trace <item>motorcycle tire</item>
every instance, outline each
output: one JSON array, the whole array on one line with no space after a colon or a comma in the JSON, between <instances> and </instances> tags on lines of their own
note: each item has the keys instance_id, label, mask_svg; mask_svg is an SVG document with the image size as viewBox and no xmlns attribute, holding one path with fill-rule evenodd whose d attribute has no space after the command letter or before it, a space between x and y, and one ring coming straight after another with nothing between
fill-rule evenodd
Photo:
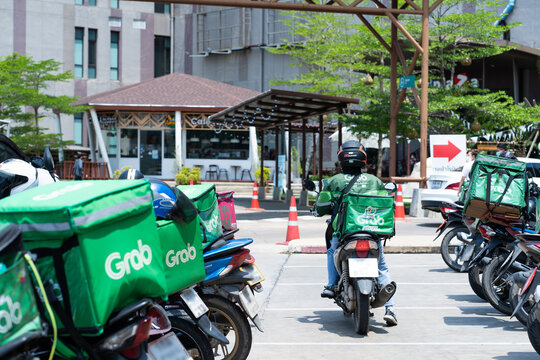
<instances>
[{"instance_id":1,"label":"motorcycle tire","mask_svg":"<svg viewBox=\"0 0 540 360\"><path fill-rule=\"evenodd\" d=\"M191 322L181 318L171 316L169 318L173 331L192 358L196 360L213 360L214 356L210 342L204 333Z\"/></svg>"},{"instance_id":2,"label":"motorcycle tire","mask_svg":"<svg viewBox=\"0 0 540 360\"><path fill-rule=\"evenodd\" d=\"M471 287L475 294L479 297L484 300L487 300L482 287L482 283L481 278L483 271L483 267L479 264L478 264L470 269L469 268L468 275L468 280Z\"/></svg>"},{"instance_id":3,"label":"motorcycle tire","mask_svg":"<svg viewBox=\"0 0 540 360\"><path fill-rule=\"evenodd\" d=\"M502 275L501 279L494 284L493 281L498 275L498 271L501 267L508 256L510 256L510 253L497 256L492 259L489 264L484 267L482 278L482 285L484 293L489 303L497 310L506 315L511 315L513 310L510 301L510 285L509 281L512 275L516 270L511 267Z\"/></svg>"},{"instance_id":4,"label":"motorcycle tire","mask_svg":"<svg viewBox=\"0 0 540 360\"><path fill-rule=\"evenodd\" d=\"M534 305L534 300L530 299L530 300L524 302L522 307L515 315L519 322L525 326L527 326L528 317L531 310ZM519 284L515 282L510 286L510 293L509 297L511 306L513 311L521 299L520 293L522 284Z\"/></svg>"},{"instance_id":5,"label":"motorcycle tire","mask_svg":"<svg viewBox=\"0 0 540 360\"><path fill-rule=\"evenodd\" d=\"M229 300L223 297L219 296L205 294L200 297L209 309L208 317L227 338L230 344L223 344L214 339L210 340L212 345L216 359L235 360L246 360L251 350L252 342L252 335L250 326L246 316L239 307Z\"/></svg>"},{"instance_id":6,"label":"motorcycle tire","mask_svg":"<svg viewBox=\"0 0 540 360\"><path fill-rule=\"evenodd\" d=\"M532 308L529 314L528 318L527 327L527 331L531 344L537 353L540 354L540 308L537 302Z\"/></svg>"},{"instance_id":7,"label":"motorcycle tire","mask_svg":"<svg viewBox=\"0 0 540 360\"><path fill-rule=\"evenodd\" d=\"M363 335L367 335L369 329L370 313L369 309L370 301L370 296L362 294L355 288L355 304L354 315L353 319L356 333Z\"/></svg>"},{"instance_id":8,"label":"motorcycle tire","mask_svg":"<svg viewBox=\"0 0 540 360\"><path fill-rule=\"evenodd\" d=\"M447 232L443 238L440 249L441 255L445 263L453 270L457 272L462 272L461 268L463 263L460 259L461 254L466 244L458 240L457 239L457 234L461 232L469 233L468 227L463 226L459 226ZM454 240L454 243L451 241Z\"/></svg>"}]
</instances>

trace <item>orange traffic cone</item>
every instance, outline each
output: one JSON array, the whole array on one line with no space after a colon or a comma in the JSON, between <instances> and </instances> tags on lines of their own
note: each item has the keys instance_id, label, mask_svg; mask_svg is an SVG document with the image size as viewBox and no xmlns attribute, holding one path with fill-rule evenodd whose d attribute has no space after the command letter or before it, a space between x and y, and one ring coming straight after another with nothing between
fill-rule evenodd
<instances>
[{"instance_id":1,"label":"orange traffic cone","mask_svg":"<svg viewBox=\"0 0 540 360\"><path fill-rule=\"evenodd\" d=\"M405 220L405 212L402 193L402 187L399 183L398 185L397 196L396 195L395 206L395 220Z\"/></svg>"},{"instance_id":2,"label":"orange traffic cone","mask_svg":"<svg viewBox=\"0 0 540 360\"><path fill-rule=\"evenodd\" d=\"M261 208L260 208L259 204L258 195L258 189L257 182L254 182L253 193L252 197L251 206L248 210L265 210Z\"/></svg>"},{"instance_id":3,"label":"orange traffic cone","mask_svg":"<svg viewBox=\"0 0 540 360\"><path fill-rule=\"evenodd\" d=\"M190 179L190 185L193 185L193 179Z\"/></svg>"},{"instance_id":4,"label":"orange traffic cone","mask_svg":"<svg viewBox=\"0 0 540 360\"><path fill-rule=\"evenodd\" d=\"M296 240L300 239L299 233L298 220L296 202L294 195L293 197L292 195L290 204L289 215L287 233L285 242L276 243L279 245L287 245L292 240Z\"/></svg>"}]
</instances>

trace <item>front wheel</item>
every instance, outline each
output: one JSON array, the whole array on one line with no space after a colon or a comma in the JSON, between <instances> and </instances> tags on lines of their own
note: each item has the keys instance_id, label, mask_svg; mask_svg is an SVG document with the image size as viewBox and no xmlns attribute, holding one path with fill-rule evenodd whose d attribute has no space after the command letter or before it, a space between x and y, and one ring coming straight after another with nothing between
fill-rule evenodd
<instances>
[{"instance_id":1,"label":"front wheel","mask_svg":"<svg viewBox=\"0 0 540 360\"><path fill-rule=\"evenodd\" d=\"M354 323L356 333L363 335L367 335L369 328L369 321L370 319L369 314L370 296L368 295L361 294L358 289L355 289L356 294L355 295Z\"/></svg>"},{"instance_id":2,"label":"front wheel","mask_svg":"<svg viewBox=\"0 0 540 360\"><path fill-rule=\"evenodd\" d=\"M205 334L193 324L186 320L176 317L169 317L173 331L192 358L196 360L210 360L214 359L211 345Z\"/></svg>"},{"instance_id":3,"label":"front wheel","mask_svg":"<svg viewBox=\"0 0 540 360\"><path fill-rule=\"evenodd\" d=\"M497 282L493 280L498 276L498 272L508 256L512 256L509 254L505 254L493 258L488 265L485 266L482 278L482 285L484 293L489 303L496 309L502 313L508 315L512 314L512 308L509 297L510 285L509 281L515 270L511 267L505 272Z\"/></svg>"},{"instance_id":4,"label":"front wheel","mask_svg":"<svg viewBox=\"0 0 540 360\"><path fill-rule=\"evenodd\" d=\"M538 303L536 303L531 310L529 314L527 326L527 331L531 344L538 354L540 354L540 308Z\"/></svg>"},{"instance_id":5,"label":"front wheel","mask_svg":"<svg viewBox=\"0 0 540 360\"><path fill-rule=\"evenodd\" d=\"M447 232L442 241L440 249L441 255L445 263L453 270L457 272L462 272L461 268L463 263L461 257L466 246L466 244L459 240L457 236L459 232L469 233L468 227L463 226L459 226Z\"/></svg>"},{"instance_id":6,"label":"front wheel","mask_svg":"<svg viewBox=\"0 0 540 360\"><path fill-rule=\"evenodd\" d=\"M474 266L468 271L468 277L469 283L472 289L477 296L484 300L487 300L482 287L482 283L481 278L483 272L483 268L484 267L479 264L478 264Z\"/></svg>"},{"instance_id":7,"label":"front wheel","mask_svg":"<svg viewBox=\"0 0 540 360\"><path fill-rule=\"evenodd\" d=\"M214 353L217 359L236 360L246 360L251 350L252 342L252 335L250 326L246 317L239 307L224 297L207 294L200 296L209 309L208 316L210 320L229 341L229 344L224 344L212 338L211 343L214 349Z\"/></svg>"}]
</instances>

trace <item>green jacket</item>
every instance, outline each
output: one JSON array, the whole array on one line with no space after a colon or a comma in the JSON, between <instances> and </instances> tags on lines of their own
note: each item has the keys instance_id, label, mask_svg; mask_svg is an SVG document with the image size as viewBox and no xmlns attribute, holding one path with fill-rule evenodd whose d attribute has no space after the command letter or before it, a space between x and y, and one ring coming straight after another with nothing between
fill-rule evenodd
<instances>
[{"instance_id":1,"label":"green jacket","mask_svg":"<svg viewBox=\"0 0 540 360\"><path fill-rule=\"evenodd\" d=\"M349 174L337 174L328 180L319 195L313 209L313 214L316 216L322 216L332 212L332 207L337 200L339 200L340 196L354 176ZM368 195L386 195L388 194L382 181L373 175L365 173L362 173L350 191L352 193Z\"/></svg>"}]
</instances>

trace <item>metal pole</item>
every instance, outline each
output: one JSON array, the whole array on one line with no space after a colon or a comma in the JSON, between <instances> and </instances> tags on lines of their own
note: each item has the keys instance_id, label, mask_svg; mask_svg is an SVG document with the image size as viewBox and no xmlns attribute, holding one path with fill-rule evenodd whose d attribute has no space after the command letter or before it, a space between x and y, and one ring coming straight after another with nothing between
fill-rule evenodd
<instances>
[{"instance_id":1,"label":"metal pole","mask_svg":"<svg viewBox=\"0 0 540 360\"><path fill-rule=\"evenodd\" d=\"M293 124L289 123L288 130L288 152L287 157L288 157L287 161L288 165L287 182L287 189L290 190L292 189L291 184L291 179L292 159L292 139L292 125Z\"/></svg>"},{"instance_id":2,"label":"metal pole","mask_svg":"<svg viewBox=\"0 0 540 360\"><path fill-rule=\"evenodd\" d=\"M275 129L275 182L274 186L277 187L279 187L278 181L279 175L279 164L278 160L279 154L279 130L277 126Z\"/></svg>"},{"instance_id":3,"label":"metal pole","mask_svg":"<svg viewBox=\"0 0 540 360\"><path fill-rule=\"evenodd\" d=\"M323 144L324 130L324 126L323 119L324 115L321 115L319 119L319 171L319 189L322 189L322 179L323 173L322 175L323 163Z\"/></svg>"},{"instance_id":4,"label":"metal pole","mask_svg":"<svg viewBox=\"0 0 540 360\"><path fill-rule=\"evenodd\" d=\"M423 50L421 66L421 94L420 129L421 144L420 145L420 159L421 163L420 170L420 176L424 179L426 178L427 156L427 138L428 116L428 95L429 61L429 0L422 0L423 7L422 8L423 12L422 17L422 36L421 43ZM425 188L425 180L420 185Z\"/></svg>"},{"instance_id":5,"label":"metal pole","mask_svg":"<svg viewBox=\"0 0 540 360\"><path fill-rule=\"evenodd\" d=\"M341 120L338 120L338 147L342 147L341 146L343 142L342 129L342 124ZM342 108L341 111L342 115L344 112L344 111Z\"/></svg>"},{"instance_id":6,"label":"metal pole","mask_svg":"<svg viewBox=\"0 0 540 360\"><path fill-rule=\"evenodd\" d=\"M396 144L397 122L397 115L400 109L396 109L397 83L397 50L398 52L397 44L397 28L393 21L391 27L391 62L390 85L390 114L389 135L390 139L389 166L389 176L396 176ZM392 8L397 8L397 0L392 0Z\"/></svg>"},{"instance_id":7,"label":"metal pole","mask_svg":"<svg viewBox=\"0 0 540 360\"><path fill-rule=\"evenodd\" d=\"M302 176L305 180L307 178L306 169L306 163L307 165L306 156L306 119L303 120L302 137Z\"/></svg>"},{"instance_id":8,"label":"metal pole","mask_svg":"<svg viewBox=\"0 0 540 360\"><path fill-rule=\"evenodd\" d=\"M313 165L313 175L317 175L317 160L316 153L317 155L316 148L316 132L314 132L313 135L313 151L312 155Z\"/></svg>"},{"instance_id":9,"label":"metal pole","mask_svg":"<svg viewBox=\"0 0 540 360\"><path fill-rule=\"evenodd\" d=\"M261 149L260 154L261 152L260 161L260 180L259 187L263 187L265 186L264 181L264 130L260 129L261 135Z\"/></svg>"}]
</instances>

